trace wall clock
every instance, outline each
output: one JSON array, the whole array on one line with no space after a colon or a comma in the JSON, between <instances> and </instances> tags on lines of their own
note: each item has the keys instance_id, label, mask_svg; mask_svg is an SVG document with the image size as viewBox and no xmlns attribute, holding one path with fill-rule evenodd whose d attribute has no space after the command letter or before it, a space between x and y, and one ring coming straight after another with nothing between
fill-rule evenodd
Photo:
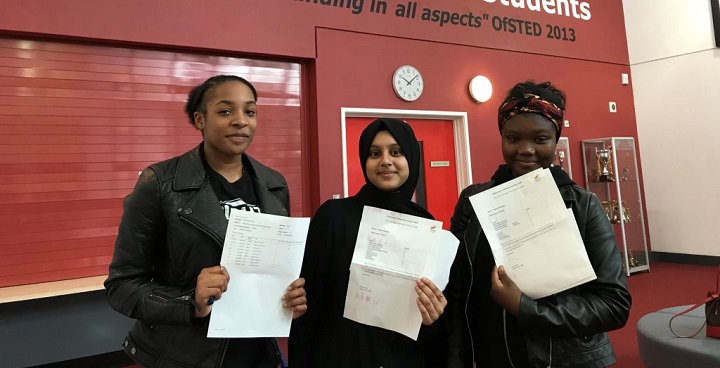
<instances>
[{"instance_id":1,"label":"wall clock","mask_svg":"<svg viewBox=\"0 0 720 368\"><path fill-rule=\"evenodd\" d=\"M398 67L394 73L392 80L393 88L397 96L403 100L408 101L415 101L421 96L424 87L424 83L420 72L414 67L410 65L403 65Z\"/></svg>"}]
</instances>

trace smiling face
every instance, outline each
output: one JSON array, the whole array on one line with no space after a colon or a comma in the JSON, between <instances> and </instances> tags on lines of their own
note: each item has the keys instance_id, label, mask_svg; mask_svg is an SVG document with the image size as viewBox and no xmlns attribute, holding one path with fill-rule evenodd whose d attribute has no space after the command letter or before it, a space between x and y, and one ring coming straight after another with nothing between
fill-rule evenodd
<instances>
[{"instance_id":1,"label":"smiling face","mask_svg":"<svg viewBox=\"0 0 720 368\"><path fill-rule=\"evenodd\" d=\"M207 92L202 110L194 113L195 126L203 132L204 144L204 152L208 161L216 161L229 162L239 160L241 155L246 151L253 139L255 133L257 108L255 99L250 88L242 82L236 81L229 81L218 85Z\"/></svg>"},{"instance_id":2,"label":"smiling face","mask_svg":"<svg viewBox=\"0 0 720 368\"><path fill-rule=\"evenodd\" d=\"M502 138L502 149L504 160L515 176L519 176L539 168L549 168L553 162L556 148L556 132L554 124L546 118L538 114L527 113L514 116L503 124L501 132Z\"/></svg>"},{"instance_id":3,"label":"smiling face","mask_svg":"<svg viewBox=\"0 0 720 368\"><path fill-rule=\"evenodd\" d=\"M387 131L380 131L375 136L369 150L369 155L365 163L365 170L369 181L376 187L384 191L390 192L395 191L407 181L409 174L409 167L408 162L402 149L393 136Z\"/></svg>"}]
</instances>

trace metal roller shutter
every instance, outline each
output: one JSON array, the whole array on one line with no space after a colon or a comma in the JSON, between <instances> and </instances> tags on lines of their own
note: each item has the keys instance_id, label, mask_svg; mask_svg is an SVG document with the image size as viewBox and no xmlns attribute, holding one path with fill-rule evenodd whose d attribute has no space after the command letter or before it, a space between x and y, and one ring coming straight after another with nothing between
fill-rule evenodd
<instances>
[{"instance_id":1,"label":"metal roller shutter","mask_svg":"<svg viewBox=\"0 0 720 368\"><path fill-rule=\"evenodd\" d=\"M249 154L284 174L290 187L293 215L301 215L303 207L301 87L300 64L295 63L81 44L0 38L0 287L102 275L107 272L122 210L122 198L130 192L140 171L149 164L183 153L200 142L200 134L186 120L183 110L188 90L214 74L237 74L251 81L258 90L258 130Z\"/></svg>"}]
</instances>

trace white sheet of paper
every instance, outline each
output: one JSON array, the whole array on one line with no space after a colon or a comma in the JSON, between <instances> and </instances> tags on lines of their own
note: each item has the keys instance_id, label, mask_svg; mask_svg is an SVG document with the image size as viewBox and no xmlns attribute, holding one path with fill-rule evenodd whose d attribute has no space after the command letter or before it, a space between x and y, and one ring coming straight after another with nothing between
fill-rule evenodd
<instances>
[{"instance_id":1,"label":"white sheet of paper","mask_svg":"<svg viewBox=\"0 0 720 368\"><path fill-rule=\"evenodd\" d=\"M551 174L548 169L539 169L508 182L470 197L470 201L488 239L496 264L505 266L506 271L510 277L526 295L534 299L545 297L597 278L588 257L572 212L566 208Z\"/></svg>"},{"instance_id":2,"label":"white sheet of paper","mask_svg":"<svg viewBox=\"0 0 720 368\"><path fill-rule=\"evenodd\" d=\"M450 232L445 230L441 230L441 245L437 256L435 274L430 278L440 290L444 290L449 281L450 269L455 258L459 244L459 240Z\"/></svg>"},{"instance_id":3,"label":"white sheet of paper","mask_svg":"<svg viewBox=\"0 0 720 368\"><path fill-rule=\"evenodd\" d=\"M423 276L430 278L441 290L446 285L451 265L457 250L458 242L454 236L441 228L441 222L371 207L365 205L354 252L345 304L344 317L357 322L398 332L416 340L423 320L416 304L417 295L414 289L416 279Z\"/></svg>"},{"instance_id":4,"label":"white sheet of paper","mask_svg":"<svg viewBox=\"0 0 720 368\"><path fill-rule=\"evenodd\" d=\"M207 337L227 338L252 337L288 337L292 318L292 311L282 307L281 299L290 283L299 277L310 218L294 218L236 210L231 212L220 264L226 268L230 276L230 280L227 291L213 304Z\"/></svg>"}]
</instances>

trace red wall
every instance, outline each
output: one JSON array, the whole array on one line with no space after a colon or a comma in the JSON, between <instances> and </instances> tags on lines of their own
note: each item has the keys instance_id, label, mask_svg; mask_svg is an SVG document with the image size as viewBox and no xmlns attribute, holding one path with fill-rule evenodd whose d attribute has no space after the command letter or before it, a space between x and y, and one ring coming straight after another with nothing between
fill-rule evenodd
<instances>
[{"instance_id":1,"label":"red wall","mask_svg":"<svg viewBox=\"0 0 720 368\"><path fill-rule=\"evenodd\" d=\"M291 0L220 0L201 4L194 0L57 1L29 0L5 0L0 15L0 32L77 39L89 39L97 42L154 45L172 49L205 49L228 54L257 54L304 59L308 72L308 93L309 141L317 148L310 166L314 208L335 193L342 193L340 129L340 107L351 107L467 111L469 118L474 182L485 180L500 161L499 139L495 124L495 111L503 93L516 82L530 78L552 81L568 92L568 117L572 126L564 132L570 138L573 167L576 180L582 176L579 139L609 136L637 136L631 86L620 85L620 73L629 73L627 46L621 0L585 0L593 14L590 20L518 9L484 0L418 0L419 13L424 7L465 14L488 14L489 18L478 28L444 25L416 19L399 18L394 15L395 6L407 1L388 0L388 14L370 13L368 0L361 14L353 14L349 9ZM424 95L414 103L401 102L390 89L390 75L400 64L413 64L422 72L426 85ZM492 17L515 18L537 22L544 32L540 37L495 31L492 27ZM466 91L468 81L476 74L487 75L495 87L493 98L485 104L472 103ZM575 42L546 39L546 23L575 31ZM618 102L618 113L610 114L607 107L610 100Z\"/></svg>"},{"instance_id":2,"label":"red wall","mask_svg":"<svg viewBox=\"0 0 720 368\"><path fill-rule=\"evenodd\" d=\"M561 56L565 57L628 64L628 58L622 4L622 0L578 0L589 4L592 17L588 20L502 5L500 0L490 3L486 0L415 0L418 9L414 20L394 15L397 6L409 3L405 0L387 0L387 13L381 14L370 12L371 0L365 0L362 12L353 15L351 9L298 0L218 0L206 3L195 0L126 0L122 1L102 0L95 1L79 0L48 1L44 0L4 0L0 20L0 30L106 40L245 52L251 53L309 58L315 55L315 31L316 27L358 31L399 37ZM460 14L488 15L479 28L473 28L447 24L440 27L438 23L421 20L422 8ZM543 27L542 37L538 37L495 31L492 26L492 17L520 19L537 22ZM575 42L567 42L547 39L546 24L575 29ZM531 0L535 2L568 2L568 0Z\"/></svg>"},{"instance_id":3,"label":"red wall","mask_svg":"<svg viewBox=\"0 0 720 368\"><path fill-rule=\"evenodd\" d=\"M567 118L572 124L562 132L570 141L574 178L583 185L583 172L580 143L582 139L612 136L637 136L631 87L620 84L620 73L630 73L629 66L445 44L332 30L320 29L317 36L317 78L318 124L324 128L319 131L319 156L324 164L320 167L322 178L342 177L339 111L341 107L363 107L420 110L468 111L471 157L474 182L486 181L501 161L500 139L497 127L497 108L505 92L517 82L529 79L539 81L550 80L565 90L568 96ZM425 85L423 95L413 103L403 102L396 97L390 86L391 76L396 67L407 62L413 64L422 72ZM472 102L467 91L467 83L476 74L486 75L494 85L493 97L482 105ZM326 199L334 193L342 193L342 181L323 180L320 184L320 197ZM618 104L618 113L610 113L607 103L612 100Z\"/></svg>"}]
</instances>

